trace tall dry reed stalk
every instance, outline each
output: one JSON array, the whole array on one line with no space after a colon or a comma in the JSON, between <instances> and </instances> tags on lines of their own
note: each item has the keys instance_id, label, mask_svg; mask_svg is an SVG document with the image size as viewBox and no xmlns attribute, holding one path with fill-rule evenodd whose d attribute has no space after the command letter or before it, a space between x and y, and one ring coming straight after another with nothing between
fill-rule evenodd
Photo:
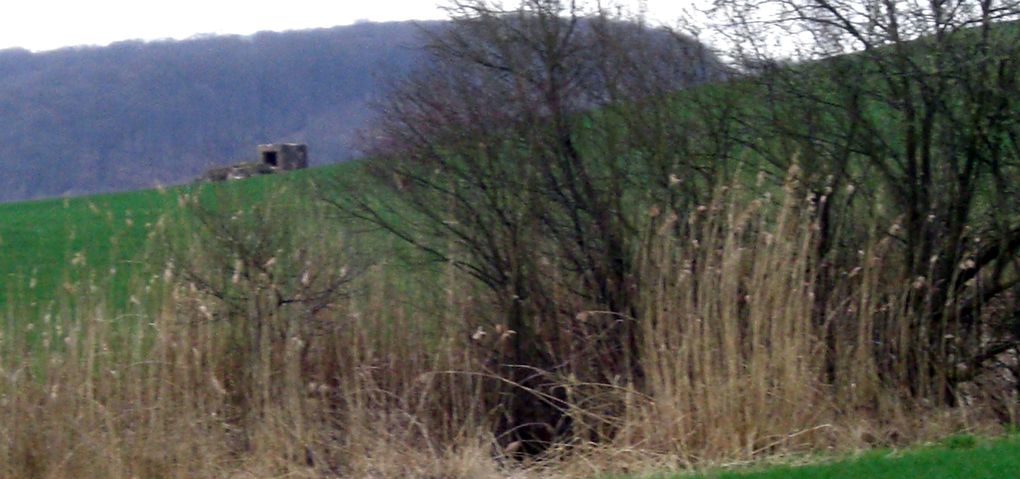
<instances>
[{"instance_id":1,"label":"tall dry reed stalk","mask_svg":"<svg viewBox=\"0 0 1020 479\"><path fill-rule=\"evenodd\" d=\"M702 458L753 457L800 440L831 421L831 399L820 380L825 359L824 343L812 322L813 238L810 217L788 197L775 213L764 199L753 200L749 205L718 201L690 219L684 229L693 233L680 238L663 232L656 235L649 256L648 284L642 361L648 368L649 395L652 399L647 424L655 429L642 432L670 444L690 463ZM665 231L676 228L669 217L660 228Z\"/></svg>"},{"instance_id":2,"label":"tall dry reed stalk","mask_svg":"<svg viewBox=\"0 0 1020 479\"><path fill-rule=\"evenodd\" d=\"M647 375L645 395L636 397L616 443L617 449L683 466L752 461L783 454L915 441L964 426L966 419L912 400L893 377L882 377L905 364L901 357L879 367L878 360L891 352L883 338L898 338L904 351L913 347L899 330L906 329L911 317L902 306L911 286L888 282L898 273L881 260L889 248L888 240L861 245L858 264L841 273L831 297L836 298L824 315L813 314L818 275L816 204L797 195L793 178L780 195L738 200L751 194L738 188L725 188L681 225L676 215L657 219L645 253L645 301L640 322L643 342L639 357Z\"/></svg>"}]
</instances>

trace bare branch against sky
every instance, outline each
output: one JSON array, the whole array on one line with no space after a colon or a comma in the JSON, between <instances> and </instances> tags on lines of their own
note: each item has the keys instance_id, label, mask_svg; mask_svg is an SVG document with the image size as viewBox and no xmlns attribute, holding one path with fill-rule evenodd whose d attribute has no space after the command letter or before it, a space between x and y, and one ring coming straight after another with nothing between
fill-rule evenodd
<instances>
[{"instance_id":1,"label":"bare branch against sky","mask_svg":"<svg viewBox=\"0 0 1020 479\"><path fill-rule=\"evenodd\" d=\"M5 1L0 4L0 16L5 22L5 28L0 31L0 49L18 47L36 51L79 45L104 45L121 40L138 39L148 40L172 38L179 39L208 34L247 34L267 30L277 31L337 26L363 21L388 21L442 19L446 15L436 4L436 0L377 0L369 2L345 0L182 0L36 0L32 1ZM662 0L621 0L620 3L635 11L644 11L650 21L671 24L680 16L686 6L706 1Z\"/></svg>"}]
</instances>

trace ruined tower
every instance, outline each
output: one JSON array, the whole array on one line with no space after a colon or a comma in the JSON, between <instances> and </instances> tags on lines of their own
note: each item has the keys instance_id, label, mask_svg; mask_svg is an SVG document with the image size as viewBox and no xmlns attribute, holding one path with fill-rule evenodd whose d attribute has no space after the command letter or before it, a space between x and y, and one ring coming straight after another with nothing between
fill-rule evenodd
<instances>
[{"instance_id":1,"label":"ruined tower","mask_svg":"<svg viewBox=\"0 0 1020 479\"><path fill-rule=\"evenodd\" d=\"M274 170L293 170L307 168L308 162L307 146L305 144L287 143L269 144L258 145L257 150L259 163Z\"/></svg>"}]
</instances>

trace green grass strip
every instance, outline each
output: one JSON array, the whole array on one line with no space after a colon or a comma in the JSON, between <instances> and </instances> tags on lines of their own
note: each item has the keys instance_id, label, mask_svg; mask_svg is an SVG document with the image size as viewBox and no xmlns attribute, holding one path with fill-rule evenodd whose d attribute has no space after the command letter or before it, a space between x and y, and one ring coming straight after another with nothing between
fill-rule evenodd
<instances>
[{"instance_id":1,"label":"green grass strip","mask_svg":"<svg viewBox=\"0 0 1020 479\"><path fill-rule=\"evenodd\" d=\"M652 476L646 479L866 479L904 479L911 478L954 479L989 479L1020 478L1020 435L998 440L975 440L969 436L956 436L945 441L939 446L902 451L876 450L851 459L824 464L805 466L779 466L757 471L722 471L697 475L668 475Z\"/></svg>"}]
</instances>

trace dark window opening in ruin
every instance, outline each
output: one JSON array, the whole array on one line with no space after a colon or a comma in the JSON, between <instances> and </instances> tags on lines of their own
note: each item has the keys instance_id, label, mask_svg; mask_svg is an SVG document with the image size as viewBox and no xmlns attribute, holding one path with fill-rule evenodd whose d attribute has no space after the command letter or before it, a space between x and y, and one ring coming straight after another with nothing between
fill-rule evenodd
<instances>
[{"instance_id":1,"label":"dark window opening in ruin","mask_svg":"<svg viewBox=\"0 0 1020 479\"><path fill-rule=\"evenodd\" d=\"M271 152L264 152L263 160L265 164L274 167L278 166L277 152L269 151Z\"/></svg>"}]
</instances>

